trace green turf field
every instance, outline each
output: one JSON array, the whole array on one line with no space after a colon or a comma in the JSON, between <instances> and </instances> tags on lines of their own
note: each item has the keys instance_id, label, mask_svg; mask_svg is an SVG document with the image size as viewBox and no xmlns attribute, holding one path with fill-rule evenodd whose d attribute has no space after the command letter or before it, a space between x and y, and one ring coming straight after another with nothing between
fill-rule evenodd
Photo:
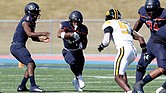
<instances>
[{"instance_id":1,"label":"green turf field","mask_svg":"<svg viewBox=\"0 0 166 93\"><path fill-rule=\"evenodd\" d=\"M74 87L71 82L73 80L73 76L70 70L69 69L67 64L57 64L43 65L39 64L41 65L36 65L38 66L35 73L36 75L36 79L37 83L42 89L46 91L45 93L57 93L55 92L62 93L74 93L75 91ZM105 65L85 65L84 73L83 74L86 85L86 86L84 89L83 93L124 93L122 89L115 83L113 73L113 69L112 71L113 65L107 65L109 64ZM0 70L0 92L5 93L17 93L16 90L18 85L20 84L25 68L19 68L15 67L5 68L1 67ZM145 93L155 93L155 90L165 81L164 76L162 76L151 82L144 87ZM128 70L127 69L128 77L128 81L131 87L134 83L135 77L135 66L130 66ZM153 69L156 66L150 66L149 68ZM28 81L27 87L29 88L29 83ZM149 72L149 71L150 70L146 71Z\"/></svg>"}]
</instances>

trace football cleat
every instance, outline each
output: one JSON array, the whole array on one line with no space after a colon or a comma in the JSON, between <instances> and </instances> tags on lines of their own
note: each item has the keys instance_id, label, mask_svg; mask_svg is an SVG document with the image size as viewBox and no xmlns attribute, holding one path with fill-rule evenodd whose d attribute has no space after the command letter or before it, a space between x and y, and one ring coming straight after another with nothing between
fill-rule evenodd
<instances>
[{"instance_id":1,"label":"football cleat","mask_svg":"<svg viewBox=\"0 0 166 93\"><path fill-rule=\"evenodd\" d=\"M76 78L72 81L72 83L74 86L76 90L77 91L79 92L84 91L79 87L78 80Z\"/></svg>"},{"instance_id":2,"label":"football cleat","mask_svg":"<svg viewBox=\"0 0 166 93\"><path fill-rule=\"evenodd\" d=\"M78 82L79 86L81 89L85 87L85 84L82 76L80 75L76 78L78 78Z\"/></svg>"},{"instance_id":3,"label":"football cleat","mask_svg":"<svg viewBox=\"0 0 166 93\"><path fill-rule=\"evenodd\" d=\"M139 93L144 93L143 87L144 83L143 81L137 81L139 82L135 83L133 87L136 92Z\"/></svg>"},{"instance_id":4,"label":"football cleat","mask_svg":"<svg viewBox=\"0 0 166 93\"><path fill-rule=\"evenodd\" d=\"M159 87L156 91L156 93L160 93L160 92L163 88L164 87Z\"/></svg>"},{"instance_id":5,"label":"football cleat","mask_svg":"<svg viewBox=\"0 0 166 93\"><path fill-rule=\"evenodd\" d=\"M30 91L25 87L27 86L23 86L19 85L17 89L18 92Z\"/></svg>"},{"instance_id":6,"label":"football cleat","mask_svg":"<svg viewBox=\"0 0 166 93\"><path fill-rule=\"evenodd\" d=\"M164 88L158 93L166 93L166 89Z\"/></svg>"},{"instance_id":7,"label":"football cleat","mask_svg":"<svg viewBox=\"0 0 166 93\"><path fill-rule=\"evenodd\" d=\"M127 92L124 93L132 93L132 90L131 90Z\"/></svg>"},{"instance_id":8,"label":"football cleat","mask_svg":"<svg viewBox=\"0 0 166 93\"><path fill-rule=\"evenodd\" d=\"M30 92L42 92L44 90L42 90L37 86L31 86L30 88Z\"/></svg>"}]
</instances>

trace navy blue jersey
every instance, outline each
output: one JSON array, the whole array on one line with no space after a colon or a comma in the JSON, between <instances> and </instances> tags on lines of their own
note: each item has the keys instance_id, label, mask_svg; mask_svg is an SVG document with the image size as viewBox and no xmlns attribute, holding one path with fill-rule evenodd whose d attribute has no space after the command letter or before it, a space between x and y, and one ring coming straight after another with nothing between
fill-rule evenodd
<instances>
[{"instance_id":1,"label":"navy blue jersey","mask_svg":"<svg viewBox=\"0 0 166 93\"><path fill-rule=\"evenodd\" d=\"M65 22L61 22L61 29L63 29L67 32L77 32L79 34L80 38L81 39L76 42L72 43L75 39L72 37L67 39L63 39L64 45L65 48L70 49L78 49L80 44L81 43L82 43L84 48L83 49L86 47L87 42L84 42L84 40L86 40L88 32L88 28L84 25L82 24L79 26L78 27L75 31L74 28L70 23L70 21L63 21Z\"/></svg>"},{"instance_id":2,"label":"navy blue jersey","mask_svg":"<svg viewBox=\"0 0 166 93\"><path fill-rule=\"evenodd\" d=\"M166 26L164 26L160 28L157 32L153 39L153 42L156 43L161 44L166 46Z\"/></svg>"},{"instance_id":3,"label":"navy blue jersey","mask_svg":"<svg viewBox=\"0 0 166 93\"><path fill-rule=\"evenodd\" d=\"M32 17L25 15L20 21L18 24L18 25L14 34L12 44L10 48L11 54L19 61L26 65L28 65L29 62L34 62L34 61L31 57L31 55L27 48L25 46L26 40L27 42L28 37L25 31L24 30L23 25L22 27L23 22L29 22L29 26L31 29L31 31L34 31L35 29L35 25L36 25L34 21L32 21Z\"/></svg>"},{"instance_id":4,"label":"navy blue jersey","mask_svg":"<svg viewBox=\"0 0 166 93\"><path fill-rule=\"evenodd\" d=\"M22 27L23 22L29 22L30 24L29 25L31 29L31 31L34 31L35 29L36 23L32 21L32 20L31 16L29 16L25 15L20 21L17 27L13 37L13 42L19 42L25 44L28 38L28 37L25 31L24 30L23 25Z\"/></svg>"},{"instance_id":5,"label":"navy blue jersey","mask_svg":"<svg viewBox=\"0 0 166 93\"><path fill-rule=\"evenodd\" d=\"M160 28L156 34L161 36L162 38L166 39L166 26L164 26Z\"/></svg>"},{"instance_id":6,"label":"navy blue jersey","mask_svg":"<svg viewBox=\"0 0 166 93\"><path fill-rule=\"evenodd\" d=\"M162 8L159 9L157 13L158 13L156 17L152 19L146 14L145 6L143 6L139 9L138 13L140 14L140 20L145 23L148 28L150 29L151 33L151 37L153 37L156 32L157 31L158 31L160 27L164 26L166 23L166 9Z\"/></svg>"}]
</instances>

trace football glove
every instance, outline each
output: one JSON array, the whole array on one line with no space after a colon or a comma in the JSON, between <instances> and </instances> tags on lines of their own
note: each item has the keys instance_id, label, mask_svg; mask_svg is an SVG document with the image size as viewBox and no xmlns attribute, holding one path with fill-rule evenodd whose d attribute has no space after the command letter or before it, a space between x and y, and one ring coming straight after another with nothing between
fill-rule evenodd
<instances>
[{"instance_id":1,"label":"football glove","mask_svg":"<svg viewBox=\"0 0 166 93\"><path fill-rule=\"evenodd\" d=\"M75 42L79 40L80 38L79 34L76 32L74 32L72 37L75 39Z\"/></svg>"},{"instance_id":2,"label":"football glove","mask_svg":"<svg viewBox=\"0 0 166 93\"><path fill-rule=\"evenodd\" d=\"M79 45L79 49L83 49L83 45L80 41Z\"/></svg>"},{"instance_id":3,"label":"football glove","mask_svg":"<svg viewBox=\"0 0 166 93\"><path fill-rule=\"evenodd\" d=\"M147 52L143 54L143 57L145 61L149 61L150 57L151 59L151 54L150 56Z\"/></svg>"},{"instance_id":4,"label":"football glove","mask_svg":"<svg viewBox=\"0 0 166 93\"><path fill-rule=\"evenodd\" d=\"M102 44L98 45L98 51L101 52L104 48L105 46L101 43Z\"/></svg>"}]
</instances>

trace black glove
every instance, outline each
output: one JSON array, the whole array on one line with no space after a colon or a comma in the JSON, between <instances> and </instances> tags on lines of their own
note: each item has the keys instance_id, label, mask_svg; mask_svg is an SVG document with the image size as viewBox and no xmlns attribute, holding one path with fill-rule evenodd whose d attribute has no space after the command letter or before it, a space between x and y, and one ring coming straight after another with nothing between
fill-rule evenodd
<instances>
[{"instance_id":1,"label":"black glove","mask_svg":"<svg viewBox=\"0 0 166 93\"><path fill-rule=\"evenodd\" d=\"M102 44L98 45L98 51L101 52L104 48L105 46L101 43Z\"/></svg>"},{"instance_id":2,"label":"black glove","mask_svg":"<svg viewBox=\"0 0 166 93\"><path fill-rule=\"evenodd\" d=\"M149 61L150 57L151 59L151 54L150 56L147 52L142 55L145 57L143 57L145 61Z\"/></svg>"}]
</instances>

